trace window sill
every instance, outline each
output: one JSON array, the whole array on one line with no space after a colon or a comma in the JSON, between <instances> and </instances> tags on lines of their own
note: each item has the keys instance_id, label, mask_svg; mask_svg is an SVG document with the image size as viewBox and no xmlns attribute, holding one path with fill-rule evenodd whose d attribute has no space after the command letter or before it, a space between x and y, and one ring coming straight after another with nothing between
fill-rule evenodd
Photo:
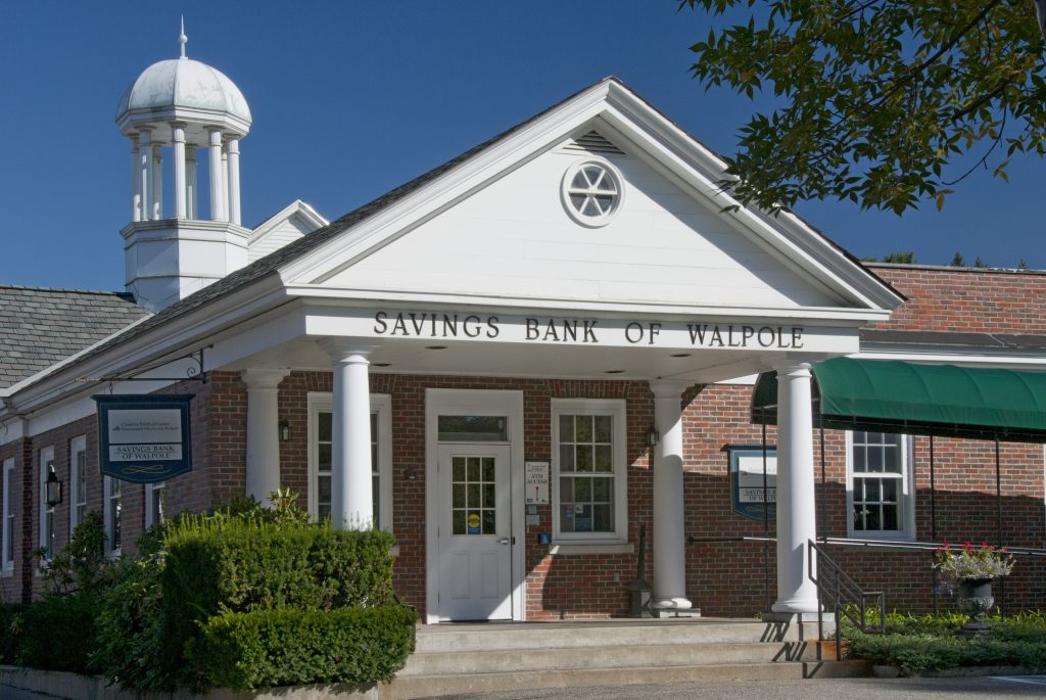
<instances>
[{"instance_id":1,"label":"window sill","mask_svg":"<svg viewBox=\"0 0 1046 700\"><path fill-rule=\"evenodd\" d=\"M13 576L14 572L13 567L6 567L0 570L0 578L9 578Z\"/></svg>"},{"instance_id":2,"label":"window sill","mask_svg":"<svg viewBox=\"0 0 1046 700\"><path fill-rule=\"evenodd\" d=\"M617 554L632 554L634 550L634 545L628 542L622 543L608 543L560 542L552 545L549 551L550 556L572 556L600 554L604 555Z\"/></svg>"},{"instance_id":3,"label":"window sill","mask_svg":"<svg viewBox=\"0 0 1046 700\"><path fill-rule=\"evenodd\" d=\"M914 534L906 532L892 531L885 532L881 531L871 531L869 532L848 532L845 539L852 540L882 541L889 542L893 541L900 542L908 542L917 540Z\"/></svg>"}]
</instances>

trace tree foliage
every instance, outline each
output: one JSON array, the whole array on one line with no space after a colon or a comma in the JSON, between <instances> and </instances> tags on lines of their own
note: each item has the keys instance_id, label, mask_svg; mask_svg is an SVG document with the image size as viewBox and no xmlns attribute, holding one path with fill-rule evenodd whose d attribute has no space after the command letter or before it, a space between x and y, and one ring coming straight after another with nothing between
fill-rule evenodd
<instances>
[{"instance_id":1,"label":"tree foliage","mask_svg":"<svg viewBox=\"0 0 1046 700\"><path fill-rule=\"evenodd\" d=\"M749 21L709 31L707 37L690 47L697 57L690 72L707 87L728 86L753 99L760 93L772 96L773 107L752 117L740 132L739 153L728 160L730 179L721 184L743 203L753 203L777 211L801 200L834 198L901 213L931 199L939 209L956 185L977 168L987 168L1006 181L1008 160L1017 153L1046 154L1046 86L1042 39L1034 0L680 0L680 7L702 12L711 19L746 13Z\"/></svg>"}]
</instances>

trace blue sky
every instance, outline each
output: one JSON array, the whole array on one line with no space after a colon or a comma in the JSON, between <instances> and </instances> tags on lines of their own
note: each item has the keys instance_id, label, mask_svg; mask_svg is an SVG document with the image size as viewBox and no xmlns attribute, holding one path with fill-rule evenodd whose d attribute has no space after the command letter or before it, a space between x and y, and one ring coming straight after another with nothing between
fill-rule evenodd
<instances>
[{"instance_id":1,"label":"blue sky","mask_svg":"<svg viewBox=\"0 0 1046 700\"><path fill-rule=\"evenodd\" d=\"M114 109L124 89L150 63L177 55L178 14L185 13L190 56L218 67L241 87L251 106L255 121L241 148L244 224L254 225L299 196L332 219L457 154L606 75L618 75L651 102L718 152L733 153L737 131L754 109L751 103L726 91L705 92L688 74L690 43L707 34L706 19L692 12L677 13L675 0L503 2L480 1L402 2L70 2L0 0L0 83L3 87L0 132L6 134L0 170L0 204L4 217L0 283L99 289L123 288L123 258L119 230L129 219L129 144L114 127ZM1010 164L1010 185L979 172L968 179L939 214L930 203L900 219L891 213L863 212L848 203L807 202L797 212L858 256L880 256L895 250L915 250L919 262L946 263L958 249L971 261L978 255L991 265L1014 266L1022 257L1033 267L1046 268L1046 248L1042 241L1043 161L1031 157Z\"/></svg>"}]
</instances>

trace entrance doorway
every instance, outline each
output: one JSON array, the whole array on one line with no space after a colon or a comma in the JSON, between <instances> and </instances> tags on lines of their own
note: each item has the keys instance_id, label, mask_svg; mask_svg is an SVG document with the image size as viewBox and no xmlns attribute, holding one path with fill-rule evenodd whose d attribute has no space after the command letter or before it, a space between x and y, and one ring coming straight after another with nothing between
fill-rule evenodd
<instances>
[{"instance_id":1,"label":"entrance doorway","mask_svg":"<svg viewBox=\"0 0 1046 700\"><path fill-rule=\"evenodd\" d=\"M426 444L427 622L478 620L523 620L523 614L522 393L513 391L447 390L430 389L426 393Z\"/></svg>"}]
</instances>

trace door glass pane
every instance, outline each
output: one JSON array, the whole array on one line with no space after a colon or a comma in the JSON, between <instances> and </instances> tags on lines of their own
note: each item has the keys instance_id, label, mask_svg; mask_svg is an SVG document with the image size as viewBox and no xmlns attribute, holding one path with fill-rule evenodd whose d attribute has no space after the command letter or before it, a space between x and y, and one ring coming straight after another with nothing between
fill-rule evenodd
<instances>
[{"instance_id":1,"label":"door glass pane","mask_svg":"<svg viewBox=\"0 0 1046 700\"><path fill-rule=\"evenodd\" d=\"M490 535L496 533L496 515L497 503L495 458L487 456L451 456L451 530L454 535Z\"/></svg>"}]
</instances>

